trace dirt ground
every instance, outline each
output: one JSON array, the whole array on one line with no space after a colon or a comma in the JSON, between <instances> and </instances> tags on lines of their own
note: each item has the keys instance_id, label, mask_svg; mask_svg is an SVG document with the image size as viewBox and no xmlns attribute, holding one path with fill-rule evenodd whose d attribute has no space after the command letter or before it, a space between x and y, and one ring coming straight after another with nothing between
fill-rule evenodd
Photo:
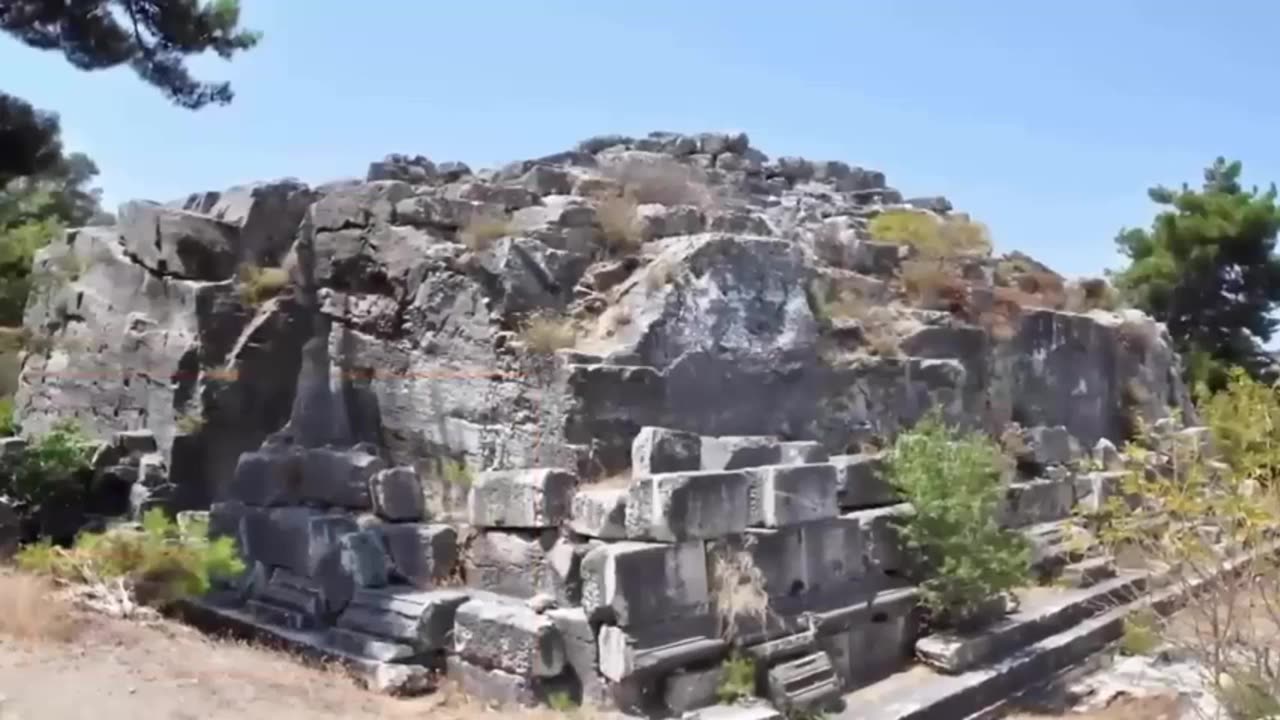
<instances>
[{"instance_id":1,"label":"dirt ground","mask_svg":"<svg viewBox=\"0 0 1280 720\"><path fill-rule=\"evenodd\" d=\"M448 688L426 698L391 699L362 690L339 669L307 667L286 654L238 642L210 638L191 628L164 619L145 624L81 613L58 601L50 585L28 577L0 573L0 720L243 720L261 718L276 720L344 720L422 718L436 720L496 718L500 712L468 701ZM565 717L548 711L501 712L525 720L547 720Z\"/></svg>"}]
</instances>

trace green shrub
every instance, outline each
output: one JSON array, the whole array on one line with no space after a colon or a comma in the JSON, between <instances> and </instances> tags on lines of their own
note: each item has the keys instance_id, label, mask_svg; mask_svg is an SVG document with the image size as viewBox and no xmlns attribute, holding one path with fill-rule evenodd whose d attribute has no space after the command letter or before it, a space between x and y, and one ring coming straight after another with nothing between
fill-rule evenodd
<instances>
[{"instance_id":1,"label":"green shrub","mask_svg":"<svg viewBox=\"0 0 1280 720\"><path fill-rule=\"evenodd\" d=\"M58 422L48 433L34 439L17 461L0 469L0 495L7 495L28 512L36 512L53 504L75 502L81 499L84 489L81 474L89 468L94 447L80 431L73 420Z\"/></svg>"},{"instance_id":2,"label":"green shrub","mask_svg":"<svg viewBox=\"0 0 1280 720\"><path fill-rule=\"evenodd\" d=\"M1028 579L1030 554L1021 535L1001 528L998 521L1005 493L1001 478L998 447L992 440L976 433L962 433L949 429L936 412L923 419L914 429L899 436L889 455L888 465L892 481L915 510L902 529L905 542L922 561L921 587L924 604L939 617L961 625L975 618L988 604Z\"/></svg>"},{"instance_id":3,"label":"green shrub","mask_svg":"<svg viewBox=\"0 0 1280 720\"><path fill-rule=\"evenodd\" d=\"M756 693L756 667L754 659L749 656L741 655L735 651L723 662L721 670L721 679L717 689L717 696L722 704L733 704L751 697Z\"/></svg>"},{"instance_id":4,"label":"green shrub","mask_svg":"<svg viewBox=\"0 0 1280 720\"><path fill-rule=\"evenodd\" d=\"M14 406L12 398L6 397L0 397L0 437L11 437L20 434L20 428L16 420L15 415Z\"/></svg>"},{"instance_id":5,"label":"green shrub","mask_svg":"<svg viewBox=\"0 0 1280 720\"><path fill-rule=\"evenodd\" d=\"M993 246L986 226L960 215L939 218L924 212L905 210L889 210L878 215L871 220L868 230L876 241L908 245L924 256L934 258L957 255L989 255Z\"/></svg>"},{"instance_id":6,"label":"green shrub","mask_svg":"<svg viewBox=\"0 0 1280 720\"><path fill-rule=\"evenodd\" d=\"M1158 619L1148 614L1140 614L1124 619L1124 626L1119 648L1123 654L1131 656L1143 656L1152 654L1161 644L1157 623Z\"/></svg>"},{"instance_id":7,"label":"green shrub","mask_svg":"<svg viewBox=\"0 0 1280 720\"><path fill-rule=\"evenodd\" d=\"M47 574L66 581L83 583L114 579L122 579L140 602L156 606L164 606L182 598L201 595L209 591L214 579L233 577L245 570L233 540L225 537L209 540L207 520L192 520L182 529L158 507L145 514L140 528L126 527L112 529L101 533L83 533L70 550L59 549L46 542L31 545L18 552L17 563L22 569Z\"/></svg>"}]
</instances>

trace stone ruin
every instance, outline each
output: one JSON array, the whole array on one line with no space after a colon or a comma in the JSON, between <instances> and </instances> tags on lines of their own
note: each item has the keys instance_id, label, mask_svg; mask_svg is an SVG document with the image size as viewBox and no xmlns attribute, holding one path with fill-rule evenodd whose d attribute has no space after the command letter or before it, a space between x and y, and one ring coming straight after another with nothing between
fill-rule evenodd
<instances>
[{"instance_id":1,"label":"stone ruin","mask_svg":"<svg viewBox=\"0 0 1280 720\"><path fill-rule=\"evenodd\" d=\"M954 649L917 644L916 600L893 521L906 512L883 477L881 446L933 408L958 425L1019 438L1005 521L1034 539L1039 569L1084 588L1115 576L1110 559L1083 555L1066 541L1072 508L1101 502L1117 479L1106 467L1134 417L1191 416L1176 357L1164 329L1136 311L1072 310L1026 290L1029 285L1075 287L1023 255L948 257L949 293L922 301L903 281L912 248L871 238L867 223L888 209L953 218L945 198L905 198L878 172L841 163L765 157L742 134L653 135L592 138L571 151L487 171L396 155L370 165L367 178L312 187L290 179L199 194L172 203L128 202L114 227L75 229L36 258L41 282L27 305L26 327L43 342L24 356L16 407L29 433L71 416L108 442L95 461L95 478L116 477L104 506L133 517L151 506L209 513L211 532L236 537L250 571L200 604L205 612L344 659L376 686L401 693L427 689L441 671L480 697L524 703L565 696L624 709L674 714L712 705L731 646L753 658L772 702L781 710L818 707L904 668L915 654L957 664ZM275 297L260 298L257 272L274 267L289 280ZM530 330L540 321L558 338L552 343ZM1086 468L1081 447L1093 448L1098 460Z\"/></svg>"}]
</instances>

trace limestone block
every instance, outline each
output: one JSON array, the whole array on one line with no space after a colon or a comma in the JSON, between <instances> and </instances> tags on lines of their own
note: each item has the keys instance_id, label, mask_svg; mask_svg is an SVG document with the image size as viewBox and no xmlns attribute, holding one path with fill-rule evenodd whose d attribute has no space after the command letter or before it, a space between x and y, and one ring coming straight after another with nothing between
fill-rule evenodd
<instances>
[{"instance_id":1,"label":"limestone block","mask_svg":"<svg viewBox=\"0 0 1280 720\"><path fill-rule=\"evenodd\" d=\"M451 525L406 523L382 525L379 529L390 558L392 574L396 577L420 588L429 588L444 581L451 576L456 566L459 553L457 531Z\"/></svg>"},{"instance_id":2,"label":"limestone block","mask_svg":"<svg viewBox=\"0 0 1280 720\"><path fill-rule=\"evenodd\" d=\"M656 474L700 470L702 438L696 434L658 427L645 427L640 430L632 444L632 471L634 476L640 477Z\"/></svg>"},{"instance_id":3,"label":"limestone block","mask_svg":"<svg viewBox=\"0 0 1280 720\"><path fill-rule=\"evenodd\" d=\"M555 677L565 668L564 644L559 631L550 619L537 613L525 606L487 599L473 599L461 605L456 612L454 626L454 648L456 653L465 660L477 665L510 673L520 677Z\"/></svg>"},{"instance_id":4,"label":"limestone block","mask_svg":"<svg viewBox=\"0 0 1280 720\"><path fill-rule=\"evenodd\" d=\"M750 470L750 524L754 526L779 527L832 517L838 515L837 496L837 475L835 466L825 463L817 464L769 466Z\"/></svg>"},{"instance_id":5,"label":"limestone block","mask_svg":"<svg viewBox=\"0 0 1280 720\"><path fill-rule=\"evenodd\" d=\"M626 537L626 506L628 494L628 488L602 488L586 487L578 490L574 495L570 525L573 531L585 536L608 540L622 539Z\"/></svg>"},{"instance_id":6,"label":"limestone block","mask_svg":"<svg viewBox=\"0 0 1280 720\"><path fill-rule=\"evenodd\" d=\"M1075 503L1075 483L1069 479L1058 480L1040 479L1031 481L1011 483L1007 489L1003 520L1008 527L1019 527L1066 518L1070 516Z\"/></svg>"},{"instance_id":7,"label":"limestone block","mask_svg":"<svg viewBox=\"0 0 1280 720\"><path fill-rule=\"evenodd\" d=\"M375 455L356 449L346 450L324 447L306 449L303 454L302 469L303 477L301 494L303 499L351 509L368 509L372 507L370 483L374 475L385 468L385 461Z\"/></svg>"},{"instance_id":8,"label":"limestone block","mask_svg":"<svg viewBox=\"0 0 1280 720\"><path fill-rule=\"evenodd\" d=\"M582 606L595 620L608 620L622 627L659 622L678 616L705 611L710 600L709 595L706 556L702 542L691 542L671 545L625 541L600 545L588 552L582 561L581 569L583 581Z\"/></svg>"},{"instance_id":9,"label":"limestone block","mask_svg":"<svg viewBox=\"0 0 1280 720\"><path fill-rule=\"evenodd\" d=\"M538 529L557 527L569 519L577 477L564 469L543 469L483 472L471 488L468 499L468 515L471 525L482 528Z\"/></svg>"},{"instance_id":10,"label":"limestone block","mask_svg":"<svg viewBox=\"0 0 1280 720\"><path fill-rule=\"evenodd\" d=\"M609 702L609 690L599 671L599 651L596 636L585 610L580 607L549 609L545 614L553 622L560 633L565 647L565 661L581 688L583 704L603 705Z\"/></svg>"},{"instance_id":11,"label":"limestone block","mask_svg":"<svg viewBox=\"0 0 1280 720\"><path fill-rule=\"evenodd\" d=\"M298 502L302 481L302 464L301 455L296 449L284 447L245 452L240 455L227 494L229 499L257 506L274 506L292 504Z\"/></svg>"},{"instance_id":12,"label":"limestone block","mask_svg":"<svg viewBox=\"0 0 1280 720\"><path fill-rule=\"evenodd\" d=\"M338 538L359 529L353 517L343 514L330 514L304 507L285 507L269 509L254 509L244 514L243 536L246 556L270 565L287 568L303 576L311 577L324 554L336 544Z\"/></svg>"},{"instance_id":13,"label":"limestone block","mask_svg":"<svg viewBox=\"0 0 1280 720\"><path fill-rule=\"evenodd\" d=\"M841 509L856 509L886 505L898 502L898 494L893 488L887 476L885 464L885 454L881 452L832 456L829 461L837 468L838 498Z\"/></svg>"},{"instance_id":14,"label":"limestone block","mask_svg":"<svg viewBox=\"0 0 1280 720\"><path fill-rule=\"evenodd\" d=\"M474 538L467 549L464 560L468 586L518 598L527 599L539 595L548 595L565 604L575 604L581 593L580 563L586 547L559 536L554 530L534 531L501 531L490 530L481 533Z\"/></svg>"},{"instance_id":15,"label":"limestone block","mask_svg":"<svg viewBox=\"0 0 1280 720\"><path fill-rule=\"evenodd\" d=\"M701 454L701 465L704 470L729 470L778 464L782 462L782 450L780 440L771 436L723 436L723 437L702 437Z\"/></svg>"},{"instance_id":16,"label":"limestone block","mask_svg":"<svg viewBox=\"0 0 1280 720\"><path fill-rule=\"evenodd\" d=\"M703 472L662 474L633 480L629 490L626 521L628 538L672 542L699 539L712 539L740 532L748 526L750 518L750 479L744 471L711 471Z\"/></svg>"},{"instance_id":17,"label":"limestone block","mask_svg":"<svg viewBox=\"0 0 1280 720\"><path fill-rule=\"evenodd\" d=\"M718 700L718 691L724 679L725 671L722 665L699 669L680 669L667 676L663 682L663 697L666 708L673 713L679 714L716 704Z\"/></svg>"},{"instance_id":18,"label":"limestone block","mask_svg":"<svg viewBox=\"0 0 1280 720\"><path fill-rule=\"evenodd\" d=\"M340 536L336 543L319 561L314 577L322 592L326 617L335 617L346 608L356 588L373 588L385 586L389 580L389 562L379 534L372 530L365 530Z\"/></svg>"},{"instance_id":19,"label":"limestone block","mask_svg":"<svg viewBox=\"0 0 1280 720\"><path fill-rule=\"evenodd\" d=\"M424 520L425 508L425 494L418 475L412 467L397 467L376 472L371 478L370 487L374 510L381 518L398 522Z\"/></svg>"},{"instance_id":20,"label":"limestone block","mask_svg":"<svg viewBox=\"0 0 1280 720\"><path fill-rule=\"evenodd\" d=\"M499 705L513 707L533 707L538 705L541 699L537 687L536 679L496 669L480 666L455 655L449 655L446 659L446 672L448 677L456 683L467 696Z\"/></svg>"},{"instance_id":21,"label":"limestone block","mask_svg":"<svg viewBox=\"0 0 1280 720\"><path fill-rule=\"evenodd\" d=\"M693 664L720 661L728 652L728 643L717 634L714 618L709 615L691 616L650 626L627 628L610 625L601 626L598 634L600 674L612 682L623 682L639 675L654 676Z\"/></svg>"}]
</instances>

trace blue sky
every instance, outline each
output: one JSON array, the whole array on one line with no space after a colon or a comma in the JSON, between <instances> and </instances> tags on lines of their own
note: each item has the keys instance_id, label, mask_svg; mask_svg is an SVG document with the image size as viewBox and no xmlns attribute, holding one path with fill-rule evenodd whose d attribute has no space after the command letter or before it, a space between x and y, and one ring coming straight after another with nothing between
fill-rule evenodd
<instances>
[{"instance_id":1,"label":"blue sky","mask_svg":"<svg viewBox=\"0 0 1280 720\"><path fill-rule=\"evenodd\" d=\"M362 175L368 162L394 151L485 166L565 149L584 137L609 132L744 130L765 153L841 160L886 171L891 184L909 195L941 194L990 225L999 250L1023 249L1067 274L1097 273L1117 263L1112 240L1121 225L1146 225L1153 210L1144 192L1153 183L1197 182L1202 168L1219 153L1245 161L1245 182L1280 180L1280 144L1271 140L1280 120L1274 47L1280 4L1243 0L1217 2L1094 0L1060 3L977 0L731 2L727 0L557 0L441 2L434 0L242 0L244 23L266 34L261 46L229 63L203 58L194 65L205 78L231 80L238 94L232 106L193 112L177 109L126 70L78 73L60 58L0 37L0 86L62 116L66 143L95 157L110 205L132 198L165 199L253 180L293 176L312 182Z\"/></svg>"}]
</instances>

